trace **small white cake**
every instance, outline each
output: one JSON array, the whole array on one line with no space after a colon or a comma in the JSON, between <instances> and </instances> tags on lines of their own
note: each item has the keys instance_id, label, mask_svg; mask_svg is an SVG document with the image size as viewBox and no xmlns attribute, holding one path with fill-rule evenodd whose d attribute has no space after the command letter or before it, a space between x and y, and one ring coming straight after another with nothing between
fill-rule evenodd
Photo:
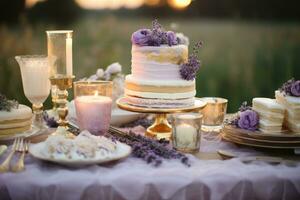
<instances>
[{"instance_id":1,"label":"small white cake","mask_svg":"<svg viewBox=\"0 0 300 200\"><path fill-rule=\"evenodd\" d=\"M30 129L32 121L32 116L33 116L31 108L25 105L20 104L17 108L13 108L9 111L0 111L0 134L7 135L11 134L20 133Z\"/></svg>"}]
</instances>

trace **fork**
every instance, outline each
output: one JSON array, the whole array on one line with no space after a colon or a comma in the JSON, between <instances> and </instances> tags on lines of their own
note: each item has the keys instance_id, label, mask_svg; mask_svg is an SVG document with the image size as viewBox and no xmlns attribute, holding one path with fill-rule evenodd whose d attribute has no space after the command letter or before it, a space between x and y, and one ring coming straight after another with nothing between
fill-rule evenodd
<instances>
[{"instance_id":1,"label":"fork","mask_svg":"<svg viewBox=\"0 0 300 200\"><path fill-rule=\"evenodd\" d=\"M13 156L16 150L19 145L21 140L20 138L16 138L13 143L12 149L10 153L9 153L7 157L0 166L0 173L4 173L9 171L10 163Z\"/></svg>"},{"instance_id":2,"label":"fork","mask_svg":"<svg viewBox=\"0 0 300 200\"><path fill-rule=\"evenodd\" d=\"M18 152L22 153L19 159L15 165L13 166L11 171L14 172L19 172L24 170L25 169L24 162L25 155L28 151L28 147L29 145L28 141L24 141L24 140L22 137L21 140L20 144L16 150Z\"/></svg>"}]
</instances>

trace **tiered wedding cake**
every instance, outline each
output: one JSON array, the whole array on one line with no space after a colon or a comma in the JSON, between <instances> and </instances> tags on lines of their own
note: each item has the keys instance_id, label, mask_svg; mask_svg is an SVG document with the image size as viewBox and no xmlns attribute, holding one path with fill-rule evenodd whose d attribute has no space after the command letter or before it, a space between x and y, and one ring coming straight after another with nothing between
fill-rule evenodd
<instances>
[{"instance_id":1,"label":"tiered wedding cake","mask_svg":"<svg viewBox=\"0 0 300 200\"><path fill-rule=\"evenodd\" d=\"M141 29L133 33L132 38L132 59L131 74L126 76L125 87L125 94L129 102L134 105L150 107L184 107L194 105L194 96L196 95L195 84L195 74L199 67L199 61L195 60L195 56L191 61L188 55L188 39L181 34L176 34L171 31L164 32L160 25L155 21L154 21L152 30L148 29Z\"/></svg>"}]
</instances>

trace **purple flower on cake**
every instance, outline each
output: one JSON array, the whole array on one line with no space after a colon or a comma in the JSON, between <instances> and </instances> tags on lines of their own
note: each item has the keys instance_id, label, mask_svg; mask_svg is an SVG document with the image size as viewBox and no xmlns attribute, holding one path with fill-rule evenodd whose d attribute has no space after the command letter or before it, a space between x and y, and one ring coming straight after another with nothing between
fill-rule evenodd
<instances>
[{"instance_id":1,"label":"purple flower on cake","mask_svg":"<svg viewBox=\"0 0 300 200\"><path fill-rule=\"evenodd\" d=\"M167 33L168 45L170 46L179 44L178 43L176 34L172 31L168 31Z\"/></svg>"},{"instance_id":2,"label":"purple flower on cake","mask_svg":"<svg viewBox=\"0 0 300 200\"><path fill-rule=\"evenodd\" d=\"M284 93L284 95L299 97L300 97L300 80L296 80L293 78L284 83L280 89L279 90Z\"/></svg>"},{"instance_id":3,"label":"purple flower on cake","mask_svg":"<svg viewBox=\"0 0 300 200\"><path fill-rule=\"evenodd\" d=\"M151 30L149 29L141 29L133 33L131 39L132 43L140 46L148 46L150 41L151 36L150 38Z\"/></svg>"},{"instance_id":4,"label":"purple flower on cake","mask_svg":"<svg viewBox=\"0 0 300 200\"><path fill-rule=\"evenodd\" d=\"M152 23L152 30L148 29L141 29L133 33L131 39L132 43L141 46L153 46L168 45L170 46L179 44L180 39L177 36L174 32L170 31L164 31L164 30L157 20L155 19Z\"/></svg>"},{"instance_id":5,"label":"purple flower on cake","mask_svg":"<svg viewBox=\"0 0 300 200\"><path fill-rule=\"evenodd\" d=\"M258 130L257 129L259 121L259 117L257 113L255 111L251 110L247 110L245 111L244 111L239 114L239 118L237 124L238 122L238 127L244 129L252 131Z\"/></svg>"},{"instance_id":6,"label":"purple flower on cake","mask_svg":"<svg viewBox=\"0 0 300 200\"><path fill-rule=\"evenodd\" d=\"M296 80L298 81L294 81L291 85L291 93L293 96L300 97L300 80Z\"/></svg>"}]
</instances>

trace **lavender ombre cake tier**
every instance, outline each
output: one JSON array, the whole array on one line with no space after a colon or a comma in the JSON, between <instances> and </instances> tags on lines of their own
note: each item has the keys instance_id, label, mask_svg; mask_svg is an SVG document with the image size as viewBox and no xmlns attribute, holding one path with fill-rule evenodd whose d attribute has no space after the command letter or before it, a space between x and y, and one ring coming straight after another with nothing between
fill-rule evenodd
<instances>
[{"instance_id":1,"label":"lavender ombre cake tier","mask_svg":"<svg viewBox=\"0 0 300 200\"><path fill-rule=\"evenodd\" d=\"M196 93L195 86L195 81L188 81L181 78L179 70L180 70L180 65L187 61L188 57L188 47L185 45L178 45L170 46L166 45L156 46L142 46L132 45L132 63L131 70L132 74L126 76L125 87L125 94L131 103L135 105L151 107L151 106L158 107L182 107L189 106L194 104L194 97Z\"/></svg>"}]
</instances>

